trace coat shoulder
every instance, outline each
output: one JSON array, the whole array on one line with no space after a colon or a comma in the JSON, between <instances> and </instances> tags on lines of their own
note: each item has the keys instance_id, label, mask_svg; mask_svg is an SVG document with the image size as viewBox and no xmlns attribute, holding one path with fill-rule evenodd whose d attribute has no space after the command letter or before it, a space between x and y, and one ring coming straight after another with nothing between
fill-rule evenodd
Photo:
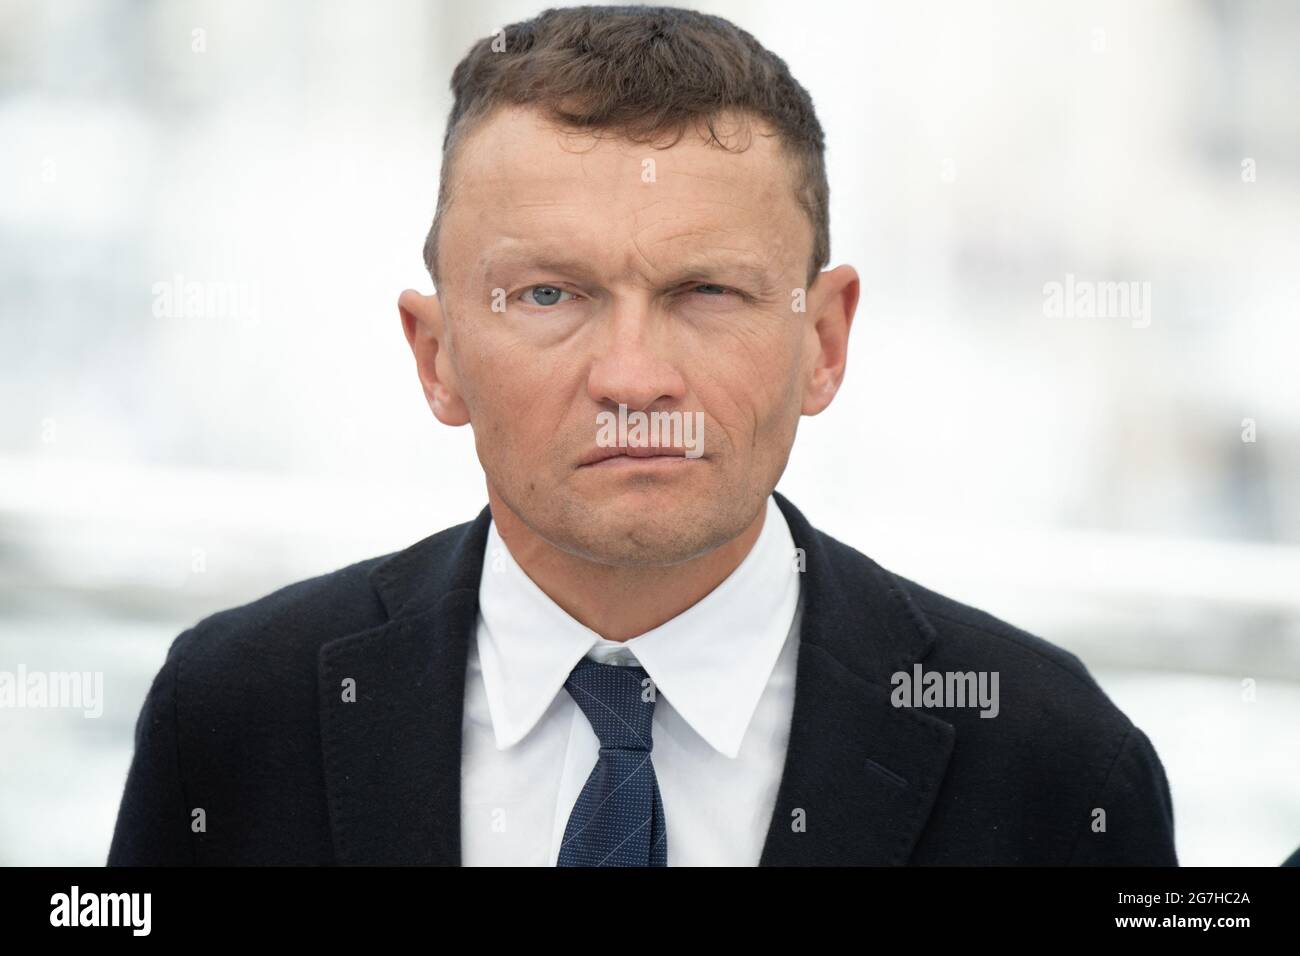
<instances>
[{"instance_id":1,"label":"coat shoulder","mask_svg":"<svg viewBox=\"0 0 1300 956\"><path fill-rule=\"evenodd\" d=\"M1062 647L976 607L961 602L896 574L891 574L892 579L903 589L914 604L932 624L944 643L966 646L985 654L1029 661L1036 659L1046 665L1062 679L1078 682L1090 688L1097 688L1096 682L1078 656Z\"/></svg>"},{"instance_id":2,"label":"coat shoulder","mask_svg":"<svg viewBox=\"0 0 1300 956\"><path fill-rule=\"evenodd\" d=\"M1107 695L1077 655L1019 627L911 581L893 576L898 587L936 634L925 664L926 671L996 674L991 711L968 707L946 707L941 716L955 728L957 752L953 759L953 771L938 800L937 817L962 820L962 834L950 838L978 857L1053 864L1176 865L1172 800L1164 768L1150 740ZM1016 806L1014 820L990 810L982 815L971 810L971 794L981 794L989 807ZM927 848L937 861L945 851L936 844Z\"/></svg>"},{"instance_id":3,"label":"coat shoulder","mask_svg":"<svg viewBox=\"0 0 1300 956\"><path fill-rule=\"evenodd\" d=\"M1073 732L1084 738L1113 741L1131 732L1133 724L1104 691L1077 654L983 610L961 602L901 576L889 575L935 632L936 644L926 666L937 670L998 672L1002 698L1028 722L1043 717L1059 717L1058 731Z\"/></svg>"},{"instance_id":4,"label":"coat shoulder","mask_svg":"<svg viewBox=\"0 0 1300 956\"><path fill-rule=\"evenodd\" d=\"M447 557L467 526L463 524L432 534L404 549L368 558L329 572L285 585L254 600L207 615L175 639L169 656L182 656L188 680L216 683L229 679L246 684L261 681L269 688L284 680L315 681L316 660L322 647L333 640L384 625L400 603L404 588L445 571Z\"/></svg>"},{"instance_id":5,"label":"coat shoulder","mask_svg":"<svg viewBox=\"0 0 1300 956\"><path fill-rule=\"evenodd\" d=\"M241 644L247 642L276 642L301 641L318 645L338 636L381 623L384 616L383 604L370 579L372 572L394 554L386 554L369 558L326 573L291 583L243 604L218 611L203 618L192 629L206 645Z\"/></svg>"}]
</instances>

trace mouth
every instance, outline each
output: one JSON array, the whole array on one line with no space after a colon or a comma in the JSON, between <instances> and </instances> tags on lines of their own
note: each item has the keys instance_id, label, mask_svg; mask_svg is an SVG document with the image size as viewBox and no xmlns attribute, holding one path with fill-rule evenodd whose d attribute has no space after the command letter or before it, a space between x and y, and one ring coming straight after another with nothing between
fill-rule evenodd
<instances>
[{"instance_id":1,"label":"mouth","mask_svg":"<svg viewBox=\"0 0 1300 956\"><path fill-rule=\"evenodd\" d=\"M600 447L587 452L579 461L578 468L677 465L695 460L687 456L686 449L682 447L650 446L627 446L625 447Z\"/></svg>"}]
</instances>

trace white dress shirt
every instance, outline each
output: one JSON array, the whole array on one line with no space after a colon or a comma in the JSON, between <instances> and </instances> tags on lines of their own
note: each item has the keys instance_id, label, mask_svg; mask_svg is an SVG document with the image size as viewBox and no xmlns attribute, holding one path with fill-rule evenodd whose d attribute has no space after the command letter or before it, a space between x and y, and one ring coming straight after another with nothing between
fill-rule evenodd
<instances>
[{"instance_id":1,"label":"white dress shirt","mask_svg":"<svg viewBox=\"0 0 1300 956\"><path fill-rule=\"evenodd\" d=\"M699 602L660 626L624 642L606 640L568 615L517 566L494 525L490 527L480 583L476 639L469 648L463 728L461 827L463 865L555 865L569 815L597 759L599 743L589 722L563 686L574 665L584 656L607 663L640 664L656 686L652 758L665 812L668 866L758 864L775 803L790 732L799 631L799 580L790 528L770 495L763 527L752 549L732 574Z\"/></svg>"}]
</instances>

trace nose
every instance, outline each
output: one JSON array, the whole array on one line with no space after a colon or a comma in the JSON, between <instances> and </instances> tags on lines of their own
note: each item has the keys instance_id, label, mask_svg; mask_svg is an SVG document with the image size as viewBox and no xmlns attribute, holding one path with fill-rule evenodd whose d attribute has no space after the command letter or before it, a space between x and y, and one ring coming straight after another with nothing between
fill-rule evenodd
<instances>
[{"instance_id":1,"label":"nose","mask_svg":"<svg viewBox=\"0 0 1300 956\"><path fill-rule=\"evenodd\" d=\"M601 338L602 352L593 360L588 379L588 392L591 399L602 406L626 405L629 410L646 410L657 403L672 405L683 400L686 389L685 382L671 356L670 328L647 309L638 305L621 305L606 326L606 334Z\"/></svg>"}]
</instances>

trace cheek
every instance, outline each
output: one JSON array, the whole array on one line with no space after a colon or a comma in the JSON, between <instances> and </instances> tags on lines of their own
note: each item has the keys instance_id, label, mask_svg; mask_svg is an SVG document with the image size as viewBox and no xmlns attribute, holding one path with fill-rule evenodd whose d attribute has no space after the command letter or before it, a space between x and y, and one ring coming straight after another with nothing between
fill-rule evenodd
<instances>
[{"instance_id":1,"label":"cheek","mask_svg":"<svg viewBox=\"0 0 1300 956\"><path fill-rule=\"evenodd\" d=\"M562 426L572 415L573 389L562 384L573 380L572 369L552 356L540 355L536 349L489 335L477 335L457 354L461 388L476 432L491 437L493 446L512 456L528 456L534 461L543 448L556 444L565 430ZM596 427L593 416L592 435Z\"/></svg>"},{"instance_id":2,"label":"cheek","mask_svg":"<svg viewBox=\"0 0 1300 956\"><path fill-rule=\"evenodd\" d=\"M526 404L541 391L545 378L534 350L523 347L491 326L493 316L474 316L475 327L462 331L455 345L457 370L461 391L473 412L496 417Z\"/></svg>"},{"instance_id":3,"label":"cheek","mask_svg":"<svg viewBox=\"0 0 1300 956\"><path fill-rule=\"evenodd\" d=\"M799 414L798 389L792 385L797 373L790 365L787 358L776 362L765 363L753 372L732 378L712 378L708 387L700 390L699 397L706 414L716 426L726 433L732 446L739 450L756 445L761 447L788 430L789 420Z\"/></svg>"},{"instance_id":4,"label":"cheek","mask_svg":"<svg viewBox=\"0 0 1300 956\"><path fill-rule=\"evenodd\" d=\"M720 378L728 382L729 390L738 395L745 395L759 418L786 403L794 384L800 378L801 342L797 329L785 324L770 334L760 336L752 335L735 344L739 347L721 354L728 355L722 364Z\"/></svg>"}]
</instances>

